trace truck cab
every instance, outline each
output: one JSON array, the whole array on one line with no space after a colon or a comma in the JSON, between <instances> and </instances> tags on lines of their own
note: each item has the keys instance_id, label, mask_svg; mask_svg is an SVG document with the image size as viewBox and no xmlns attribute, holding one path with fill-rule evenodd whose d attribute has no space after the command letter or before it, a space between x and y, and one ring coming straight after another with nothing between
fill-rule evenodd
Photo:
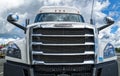
<instances>
[{"instance_id":1,"label":"truck cab","mask_svg":"<svg viewBox=\"0 0 120 76\"><path fill-rule=\"evenodd\" d=\"M107 42L103 42L98 38L99 32L100 31L114 23L111 19L106 19L107 24L104 26L98 28L91 24L85 22L83 17L80 13L80 12L77 8L60 6L45 6L41 8L40 8L37 15L36 14L35 20L33 24L29 24L25 27L17 23L18 17L17 15L12 14L8 16L7 20L24 31L25 31L26 36L22 39L14 42L10 42L7 47L8 47L6 55L6 62L4 65L4 76L118 76L118 71L117 58L114 47L111 43Z\"/></svg>"}]
</instances>

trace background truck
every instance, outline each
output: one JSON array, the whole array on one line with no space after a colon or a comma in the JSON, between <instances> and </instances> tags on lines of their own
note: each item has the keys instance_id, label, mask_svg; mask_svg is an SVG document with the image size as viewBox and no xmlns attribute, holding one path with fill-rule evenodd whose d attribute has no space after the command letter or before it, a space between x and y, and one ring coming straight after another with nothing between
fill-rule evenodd
<instances>
[{"instance_id":1,"label":"background truck","mask_svg":"<svg viewBox=\"0 0 120 76\"><path fill-rule=\"evenodd\" d=\"M77 8L58 6L45 6L41 8L40 8L39 12L37 15L33 24L29 24L29 20L26 21L26 27L23 26L17 23L17 22L19 18L18 16L14 14L10 14L7 19L8 21L21 29L25 31L26 36L22 39L14 42L10 42L7 46L6 58L6 62L4 65L4 76L118 76L118 70L117 57L116 55L114 46L110 43L108 42L102 41L98 38L99 32L100 31L114 23L114 21L113 20L109 18L105 18L106 23L107 24L98 28L95 26L91 24L89 24L85 22L83 17L80 13L80 12Z\"/></svg>"}]
</instances>

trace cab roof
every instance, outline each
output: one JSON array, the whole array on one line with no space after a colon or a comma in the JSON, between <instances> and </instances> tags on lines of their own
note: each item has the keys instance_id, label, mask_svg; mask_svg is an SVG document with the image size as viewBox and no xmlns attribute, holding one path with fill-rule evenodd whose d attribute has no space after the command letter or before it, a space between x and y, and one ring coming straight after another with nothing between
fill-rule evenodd
<instances>
[{"instance_id":1,"label":"cab roof","mask_svg":"<svg viewBox=\"0 0 120 76\"><path fill-rule=\"evenodd\" d=\"M60 6L44 6L40 8L38 13L67 13L80 14L80 13L79 9L78 9L74 7Z\"/></svg>"}]
</instances>

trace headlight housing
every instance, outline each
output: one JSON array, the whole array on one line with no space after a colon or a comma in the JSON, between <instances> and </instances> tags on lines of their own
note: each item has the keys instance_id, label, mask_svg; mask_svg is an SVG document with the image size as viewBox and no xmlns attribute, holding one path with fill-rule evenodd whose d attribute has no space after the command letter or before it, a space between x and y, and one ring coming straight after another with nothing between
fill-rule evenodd
<instances>
[{"instance_id":1,"label":"headlight housing","mask_svg":"<svg viewBox=\"0 0 120 76\"><path fill-rule=\"evenodd\" d=\"M109 58L115 56L115 49L112 44L108 43L105 48L104 51L104 58Z\"/></svg>"},{"instance_id":2,"label":"headlight housing","mask_svg":"<svg viewBox=\"0 0 120 76\"><path fill-rule=\"evenodd\" d=\"M13 42L11 43L12 42L8 43L7 48L7 50L6 55L12 57L21 59L21 51L18 46L14 43Z\"/></svg>"}]
</instances>

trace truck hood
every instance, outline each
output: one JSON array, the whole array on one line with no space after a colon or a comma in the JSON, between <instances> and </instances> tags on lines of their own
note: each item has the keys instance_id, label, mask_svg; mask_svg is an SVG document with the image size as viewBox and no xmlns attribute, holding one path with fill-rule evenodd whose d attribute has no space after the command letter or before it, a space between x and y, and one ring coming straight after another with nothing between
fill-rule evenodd
<instances>
[{"instance_id":1,"label":"truck hood","mask_svg":"<svg viewBox=\"0 0 120 76\"><path fill-rule=\"evenodd\" d=\"M37 27L48 28L89 28L94 29L96 27L92 25L87 23L73 22L40 22L38 23L34 23L27 26L27 28L33 27Z\"/></svg>"}]
</instances>

